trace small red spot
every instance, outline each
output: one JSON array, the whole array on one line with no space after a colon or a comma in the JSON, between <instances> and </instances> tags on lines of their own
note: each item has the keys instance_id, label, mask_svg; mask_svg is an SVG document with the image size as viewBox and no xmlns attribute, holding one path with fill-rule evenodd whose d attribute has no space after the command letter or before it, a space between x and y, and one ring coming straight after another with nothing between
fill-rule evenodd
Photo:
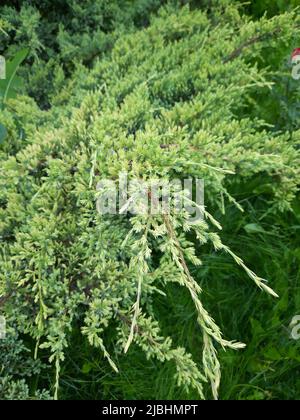
<instances>
[{"instance_id":1,"label":"small red spot","mask_svg":"<svg viewBox=\"0 0 300 420\"><path fill-rule=\"evenodd\" d=\"M300 48L295 48L293 52L291 58L293 60L298 56L300 55Z\"/></svg>"}]
</instances>

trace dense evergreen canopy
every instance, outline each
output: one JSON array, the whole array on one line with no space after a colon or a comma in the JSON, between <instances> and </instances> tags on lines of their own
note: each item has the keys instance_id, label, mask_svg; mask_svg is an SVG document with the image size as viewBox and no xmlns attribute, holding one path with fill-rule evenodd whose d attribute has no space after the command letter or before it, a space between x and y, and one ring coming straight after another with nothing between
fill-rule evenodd
<instances>
[{"instance_id":1,"label":"dense evergreen canopy","mask_svg":"<svg viewBox=\"0 0 300 420\"><path fill-rule=\"evenodd\" d=\"M272 319L273 327L279 328L300 306L292 291L299 292L294 263L300 257L297 236L300 216L298 190L300 177L299 82L291 78L290 54L300 40L298 11L273 10L264 17L256 7L246 8L233 1L179 2L153 0L113 1L10 1L0 7L1 54L11 61L21 50L27 53L20 66L12 95L2 96L1 125L5 130L0 145L0 311L7 319L8 338L1 341L0 398L70 398L68 382L77 375L75 366L94 383L95 357L111 380L96 379L102 395L126 396L119 379L135 368L132 363L144 355L152 362L144 367L168 365L166 376L172 377L186 397L217 398L223 362L228 382L230 358L237 364L240 356L230 350L226 360L222 349L231 348L243 354L243 345L265 331L255 316L255 306L244 311L249 302L264 310L264 319ZM130 178L149 179L202 178L205 183L205 219L192 225L187 214L101 216L96 212L97 183L106 177L115 181L122 170L128 172ZM253 354L248 354L254 374L272 369L271 363L280 364L281 351L271 346L262 356L270 361L255 371ZM290 360L298 361L294 342L288 348ZM239 319L247 319L248 330L237 328ZM285 271L285 279L276 280L281 270ZM267 392L251 398L268 398ZM234 397L228 390L224 398ZM150 396L147 390L140 397Z\"/></svg>"}]
</instances>

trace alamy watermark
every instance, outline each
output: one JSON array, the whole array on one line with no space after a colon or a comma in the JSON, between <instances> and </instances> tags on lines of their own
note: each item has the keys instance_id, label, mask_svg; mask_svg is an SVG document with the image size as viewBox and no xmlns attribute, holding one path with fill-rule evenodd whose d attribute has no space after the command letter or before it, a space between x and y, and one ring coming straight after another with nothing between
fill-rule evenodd
<instances>
[{"instance_id":1,"label":"alamy watermark","mask_svg":"<svg viewBox=\"0 0 300 420\"><path fill-rule=\"evenodd\" d=\"M6 62L5 58L1 55L0 56L0 80L6 79Z\"/></svg>"},{"instance_id":2,"label":"alamy watermark","mask_svg":"<svg viewBox=\"0 0 300 420\"><path fill-rule=\"evenodd\" d=\"M300 48L298 48L294 50L291 57L292 67L292 78L295 80L300 80Z\"/></svg>"},{"instance_id":3,"label":"alamy watermark","mask_svg":"<svg viewBox=\"0 0 300 420\"><path fill-rule=\"evenodd\" d=\"M291 333L291 338L295 340L300 340L300 315L296 315L292 320L290 325Z\"/></svg>"},{"instance_id":4,"label":"alamy watermark","mask_svg":"<svg viewBox=\"0 0 300 420\"><path fill-rule=\"evenodd\" d=\"M0 340L6 338L6 318L4 316L0 316Z\"/></svg>"},{"instance_id":5,"label":"alamy watermark","mask_svg":"<svg viewBox=\"0 0 300 420\"><path fill-rule=\"evenodd\" d=\"M204 181L201 179L192 179L190 178L182 180L178 179L169 180L156 178L148 179L129 179L128 173L122 171L117 180L105 179L100 181L97 185L97 210L102 215L108 214L113 215L124 215L130 213L134 215L154 215L174 213L183 213L188 214L191 223L195 223L202 220L205 212L204 207Z\"/></svg>"}]
</instances>

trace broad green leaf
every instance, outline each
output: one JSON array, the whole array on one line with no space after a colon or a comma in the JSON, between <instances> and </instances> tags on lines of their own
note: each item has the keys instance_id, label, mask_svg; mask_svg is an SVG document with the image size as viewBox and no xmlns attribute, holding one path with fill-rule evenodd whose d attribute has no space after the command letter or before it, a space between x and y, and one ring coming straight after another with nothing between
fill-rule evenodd
<instances>
[{"instance_id":1,"label":"broad green leaf","mask_svg":"<svg viewBox=\"0 0 300 420\"><path fill-rule=\"evenodd\" d=\"M274 191L274 186L271 184L264 184L260 185L256 188L255 188L253 192L256 194L260 195L261 194L272 194Z\"/></svg>"},{"instance_id":2,"label":"broad green leaf","mask_svg":"<svg viewBox=\"0 0 300 420\"><path fill-rule=\"evenodd\" d=\"M92 369L92 365L90 363L86 362L85 362L82 367L82 371L84 374L88 374Z\"/></svg>"},{"instance_id":3,"label":"broad green leaf","mask_svg":"<svg viewBox=\"0 0 300 420\"><path fill-rule=\"evenodd\" d=\"M265 233L265 231L260 225L253 223L252 224L248 224L244 226L244 230L249 234L260 233Z\"/></svg>"},{"instance_id":4,"label":"broad green leaf","mask_svg":"<svg viewBox=\"0 0 300 420\"><path fill-rule=\"evenodd\" d=\"M6 79L0 81L0 94L2 97L2 107L6 101L13 93L15 87L15 83L19 84L18 78L17 80L16 75L18 69L22 63L26 58L29 52L28 47L19 51L12 60L7 62L6 73Z\"/></svg>"},{"instance_id":5,"label":"broad green leaf","mask_svg":"<svg viewBox=\"0 0 300 420\"><path fill-rule=\"evenodd\" d=\"M271 360L275 361L282 360L283 358L279 351L274 347L270 347L266 349L265 350L263 353L265 357Z\"/></svg>"}]
</instances>

